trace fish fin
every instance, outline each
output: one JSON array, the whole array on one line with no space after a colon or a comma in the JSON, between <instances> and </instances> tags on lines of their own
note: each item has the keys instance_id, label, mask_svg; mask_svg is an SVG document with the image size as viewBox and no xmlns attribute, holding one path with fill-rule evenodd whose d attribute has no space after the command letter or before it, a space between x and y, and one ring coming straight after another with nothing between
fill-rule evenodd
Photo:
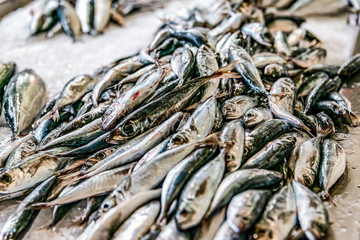
<instances>
[{"instance_id":1,"label":"fish fin","mask_svg":"<svg viewBox=\"0 0 360 240\"><path fill-rule=\"evenodd\" d=\"M111 18L115 23L116 23L121 26L124 26L125 25L125 21L123 16L120 13L113 9L110 10Z\"/></svg>"},{"instance_id":2,"label":"fish fin","mask_svg":"<svg viewBox=\"0 0 360 240\"><path fill-rule=\"evenodd\" d=\"M331 204L332 205L335 207L337 207L337 206L336 202L332 199L331 195L326 191L325 190L321 192L320 195L321 199L324 200L328 200Z\"/></svg>"},{"instance_id":3,"label":"fish fin","mask_svg":"<svg viewBox=\"0 0 360 240\"><path fill-rule=\"evenodd\" d=\"M73 221L72 220L71 226L75 226L80 227L86 225L88 223L88 219L84 217L79 217L79 218Z\"/></svg>"},{"instance_id":4,"label":"fish fin","mask_svg":"<svg viewBox=\"0 0 360 240\"><path fill-rule=\"evenodd\" d=\"M234 69L235 69L236 65L239 61L234 61L223 67L214 72L214 74L220 74L230 72Z\"/></svg>"},{"instance_id":5,"label":"fish fin","mask_svg":"<svg viewBox=\"0 0 360 240\"><path fill-rule=\"evenodd\" d=\"M60 120L59 109L55 109L50 115L50 119L51 118L56 122L58 122Z\"/></svg>"},{"instance_id":6,"label":"fish fin","mask_svg":"<svg viewBox=\"0 0 360 240\"><path fill-rule=\"evenodd\" d=\"M51 223L50 224L44 225L37 228L36 227L36 231L47 230L49 230L53 227L55 226Z\"/></svg>"},{"instance_id":7,"label":"fish fin","mask_svg":"<svg viewBox=\"0 0 360 240\"><path fill-rule=\"evenodd\" d=\"M197 144L200 148L202 146L215 145L221 145L221 142L219 138L221 134L221 132L216 132L212 134L211 134L204 139L204 140L197 143Z\"/></svg>"},{"instance_id":8,"label":"fish fin","mask_svg":"<svg viewBox=\"0 0 360 240\"><path fill-rule=\"evenodd\" d=\"M28 208L37 210L46 208L50 207L47 202L41 202L33 204L32 204L27 207Z\"/></svg>"}]
</instances>

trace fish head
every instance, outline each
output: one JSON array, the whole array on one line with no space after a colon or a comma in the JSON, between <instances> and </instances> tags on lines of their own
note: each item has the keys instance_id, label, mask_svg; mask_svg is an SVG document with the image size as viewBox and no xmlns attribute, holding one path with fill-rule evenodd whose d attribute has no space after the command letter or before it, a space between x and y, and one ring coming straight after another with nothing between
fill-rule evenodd
<instances>
[{"instance_id":1,"label":"fish head","mask_svg":"<svg viewBox=\"0 0 360 240\"><path fill-rule=\"evenodd\" d=\"M1 236L3 240L11 240L15 239L16 235L16 230L10 229L9 228L6 232L2 233L2 236Z\"/></svg>"},{"instance_id":2,"label":"fish head","mask_svg":"<svg viewBox=\"0 0 360 240\"><path fill-rule=\"evenodd\" d=\"M193 224L194 220L196 212L190 205L185 203L184 205L179 207L179 209L176 214L176 218L178 225L180 229L187 229L191 227L192 227L192 222Z\"/></svg>"},{"instance_id":3,"label":"fish head","mask_svg":"<svg viewBox=\"0 0 360 240\"><path fill-rule=\"evenodd\" d=\"M295 180L301 184L305 186L312 186L314 181L314 177L312 173L310 172L305 168L303 168L298 172L296 173L295 171Z\"/></svg>"},{"instance_id":4,"label":"fish head","mask_svg":"<svg viewBox=\"0 0 360 240\"><path fill-rule=\"evenodd\" d=\"M15 169L11 169L7 170L0 175L0 192L3 193L10 193L16 191L18 190L11 190L17 187L18 183L22 180L24 175L22 171L16 170L16 167Z\"/></svg>"},{"instance_id":5,"label":"fish head","mask_svg":"<svg viewBox=\"0 0 360 240\"><path fill-rule=\"evenodd\" d=\"M243 117L243 120L246 126L250 127L255 125L263 120L262 116L258 111L258 110L253 108L253 109L248 110Z\"/></svg>"}]
</instances>

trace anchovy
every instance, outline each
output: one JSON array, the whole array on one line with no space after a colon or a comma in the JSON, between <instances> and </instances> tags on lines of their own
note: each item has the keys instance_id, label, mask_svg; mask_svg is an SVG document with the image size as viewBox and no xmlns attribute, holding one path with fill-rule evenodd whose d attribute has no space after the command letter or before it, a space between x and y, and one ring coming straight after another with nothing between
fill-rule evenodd
<instances>
[{"instance_id":1,"label":"anchovy","mask_svg":"<svg viewBox=\"0 0 360 240\"><path fill-rule=\"evenodd\" d=\"M94 0L94 22L93 20L94 29L95 29L97 33L102 33L103 31L110 19L110 13L112 1L110 0Z\"/></svg>"},{"instance_id":2,"label":"anchovy","mask_svg":"<svg viewBox=\"0 0 360 240\"><path fill-rule=\"evenodd\" d=\"M59 1L59 4L57 8L57 15L59 16L60 22L66 34L73 38L75 41L80 36L81 32L81 25L75 10L74 8L69 2L65 1Z\"/></svg>"}]
</instances>

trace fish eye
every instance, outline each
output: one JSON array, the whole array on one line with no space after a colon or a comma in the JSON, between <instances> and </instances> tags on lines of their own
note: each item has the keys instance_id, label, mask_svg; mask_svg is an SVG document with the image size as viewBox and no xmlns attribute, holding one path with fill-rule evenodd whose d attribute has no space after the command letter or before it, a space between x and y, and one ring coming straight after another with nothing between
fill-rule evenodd
<instances>
[{"instance_id":1,"label":"fish eye","mask_svg":"<svg viewBox=\"0 0 360 240\"><path fill-rule=\"evenodd\" d=\"M11 176L9 174L5 173L3 174L2 174L0 178L0 182L3 183L7 184L11 182L12 180Z\"/></svg>"},{"instance_id":2,"label":"fish eye","mask_svg":"<svg viewBox=\"0 0 360 240\"><path fill-rule=\"evenodd\" d=\"M8 233L7 231L4 237L4 239L14 239L15 235L14 231L9 231Z\"/></svg>"},{"instance_id":3,"label":"fish eye","mask_svg":"<svg viewBox=\"0 0 360 240\"><path fill-rule=\"evenodd\" d=\"M178 135L176 136L172 139L172 142L175 144L181 144L185 142L185 139L179 135Z\"/></svg>"},{"instance_id":4,"label":"fish eye","mask_svg":"<svg viewBox=\"0 0 360 240\"><path fill-rule=\"evenodd\" d=\"M97 158L104 159L106 156L107 155L103 152L101 152L97 154Z\"/></svg>"},{"instance_id":5,"label":"fish eye","mask_svg":"<svg viewBox=\"0 0 360 240\"><path fill-rule=\"evenodd\" d=\"M122 132L125 136L130 137L135 135L137 131L136 126L136 124L132 122L129 122L125 123L122 127Z\"/></svg>"}]
</instances>

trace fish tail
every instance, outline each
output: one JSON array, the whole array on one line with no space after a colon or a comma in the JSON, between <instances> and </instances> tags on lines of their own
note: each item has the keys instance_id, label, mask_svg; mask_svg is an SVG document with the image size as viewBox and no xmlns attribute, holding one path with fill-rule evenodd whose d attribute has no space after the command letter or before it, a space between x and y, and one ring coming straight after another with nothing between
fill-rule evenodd
<instances>
[{"instance_id":1,"label":"fish tail","mask_svg":"<svg viewBox=\"0 0 360 240\"><path fill-rule=\"evenodd\" d=\"M51 224L44 225L37 228L35 229L38 231L44 230L48 230L55 226L54 224L50 223Z\"/></svg>"},{"instance_id":2,"label":"fish tail","mask_svg":"<svg viewBox=\"0 0 360 240\"><path fill-rule=\"evenodd\" d=\"M38 210L50 207L52 205L47 204L49 203L43 202L39 202L41 203L36 203L29 206L28 207L28 208Z\"/></svg>"},{"instance_id":3,"label":"fish tail","mask_svg":"<svg viewBox=\"0 0 360 240\"><path fill-rule=\"evenodd\" d=\"M360 125L360 117L354 113L350 111L349 114L351 125L352 127L356 127Z\"/></svg>"},{"instance_id":4,"label":"fish tail","mask_svg":"<svg viewBox=\"0 0 360 240\"><path fill-rule=\"evenodd\" d=\"M332 199L331 195L325 190L321 191L323 192L319 192L321 193L319 194L321 199L324 200L328 200L334 207L338 207L337 206L336 202Z\"/></svg>"}]
</instances>

